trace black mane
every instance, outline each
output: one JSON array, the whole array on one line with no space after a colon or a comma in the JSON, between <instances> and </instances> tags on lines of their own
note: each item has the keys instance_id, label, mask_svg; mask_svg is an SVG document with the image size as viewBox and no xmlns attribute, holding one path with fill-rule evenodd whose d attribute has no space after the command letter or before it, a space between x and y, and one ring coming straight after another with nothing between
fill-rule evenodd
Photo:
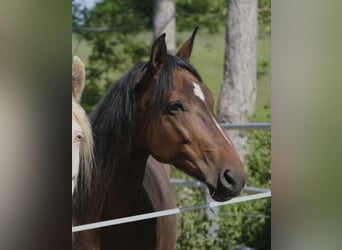
<instances>
[{"instance_id":1,"label":"black mane","mask_svg":"<svg viewBox=\"0 0 342 250\"><path fill-rule=\"evenodd\" d=\"M96 166L97 171L104 171L103 174L111 174L112 168L115 168L115 163L123 164L122 160L126 158L130 151L132 143L140 98L138 88L140 79L142 74L152 74L152 66L148 61L137 65L114 84L103 98L97 105L94 111L91 115L92 131L93 131ZM173 71L179 69L183 69L188 71L194 75L201 82L201 78L195 69L186 61L174 56L168 55L167 61L160 72L150 100L150 108L154 111L160 110L164 112L167 105L167 96L173 85Z\"/></svg>"}]
</instances>

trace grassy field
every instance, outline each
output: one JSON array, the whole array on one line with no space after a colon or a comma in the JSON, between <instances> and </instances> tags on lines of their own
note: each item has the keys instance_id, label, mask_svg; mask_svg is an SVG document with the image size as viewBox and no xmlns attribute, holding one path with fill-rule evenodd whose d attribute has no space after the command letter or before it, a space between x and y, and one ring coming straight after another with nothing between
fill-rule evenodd
<instances>
[{"instance_id":1,"label":"grassy field","mask_svg":"<svg viewBox=\"0 0 342 250\"><path fill-rule=\"evenodd\" d=\"M204 31L199 30L196 39L191 59L192 63L201 75L205 84L211 89L216 99L217 100L220 93L221 85L223 81L224 57L224 38L225 34L224 30L214 35L208 34ZM270 121L270 66L270 36L264 36L258 40L258 68L257 91L257 97L255 114L250 120L257 122L263 122ZM91 51L91 47L85 40L79 39L76 35L72 35L72 50L74 55L78 55L87 65L87 59ZM152 44L152 33L148 32L142 32L134 37L134 39L138 39L147 44ZM177 33L177 43L178 47L190 36L191 31L186 32ZM124 73L122 72L107 72L114 81ZM147 59L149 55L145 58Z\"/></svg>"}]
</instances>

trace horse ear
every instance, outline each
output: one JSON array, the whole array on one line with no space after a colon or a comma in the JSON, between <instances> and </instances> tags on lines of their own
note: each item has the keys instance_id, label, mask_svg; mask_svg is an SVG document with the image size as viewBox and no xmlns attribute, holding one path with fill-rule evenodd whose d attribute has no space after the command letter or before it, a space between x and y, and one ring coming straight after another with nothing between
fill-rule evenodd
<instances>
[{"instance_id":1,"label":"horse ear","mask_svg":"<svg viewBox=\"0 0 342 250\"><path fill-rule=\"evenodd\" d=\"M74 56L73 60L72 69L72 94L79 103L84 87L85 87L85 68L83 63L79 57L75 56Z\"/></svg>"},{"instance_id":2,"label":"horse ear","mask_svg":"<svg viewBox=\"0 0 342 250\"><path fill-rule=\"evenodd\" d=\"M186 60L190 60L189 59L191 55L192 50L195 37L195 36L197 32L198 27L196 27L193 32L191 36L182 46L178 51L176 54L176 56Z\"/></svg>"},{"instance_id":3,"label":"horse ear","mask_svg":"<svg viewBox=\"0 0 342 250\"><path fill-rule=\"evenodd\" d=\"M154 42L152 46L150 61L153 67L155 72L159 71L164 65L167 59L167 49L165 39L165 33L162 34L162 35L157 38Z\"/></svg>"}]
</instances>

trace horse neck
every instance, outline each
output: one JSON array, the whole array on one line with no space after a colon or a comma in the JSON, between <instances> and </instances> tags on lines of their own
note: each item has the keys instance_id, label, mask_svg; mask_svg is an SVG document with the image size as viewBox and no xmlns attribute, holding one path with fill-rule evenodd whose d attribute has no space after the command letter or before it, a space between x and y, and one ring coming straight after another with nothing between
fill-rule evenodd
<instances>
[{"instance_id":1,"label":"horse neck","mask_svg":"<svg viewBox=\"0 0 342 250\"><path fill-rule=\"evenodd\" d=\"M113 178L113 185L114 185L121 188L127 188L130 190L122 189L127 191L128 192L134 191L135 187L140 187L142 184L145 171L148 154L138 154L134 152L127 156L127 160L125 164L120 165L115 171ZM123 190L118 189L119 193Z\"/></svg>"},{"instance_id":2,"label":"horse neck","mask_svg":"<svg viewBox=\"0 0 342 250\"><path fill-rule=\"evenodd\" d=\"M127 162L119 166L115 170L110 186L108 189L107 198L104 207L104 219L116 217L121 217L129 215L135 211L136 207L136 203L140 196L144 191L143 186L143 182L148 154L134 151L127 158L126 156Z\"/></svg>"}]
</instances>

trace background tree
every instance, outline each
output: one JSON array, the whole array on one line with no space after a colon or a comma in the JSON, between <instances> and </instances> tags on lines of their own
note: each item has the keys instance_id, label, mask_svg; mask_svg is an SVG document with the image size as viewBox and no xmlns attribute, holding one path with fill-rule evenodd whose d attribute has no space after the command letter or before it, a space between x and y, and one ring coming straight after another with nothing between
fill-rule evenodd
<instances>
[{"instance_id":1,"label":"background tree","mask_svg":"<svg viewBox=\"0 0 342 250\"><path fill-rule=\"evenodd\" d=\"M149 0L136 1L132 0L123 0L113 1L105 0L96 4L94 8L90 10L83 11L82 21L74 22L73 30L91 46L91 52L87 61L87 85L82 100L82 104L88 113L112 83L116 80L113 76L117 71L120 75L135 63L141 61L143 57L149 53L148 45L144 41L137 39L133 39L132 36L152 26L152 2ZM73 15L73 19L77 19L81 16Z\"/></svg>"},{"instance_id":2,"label":"background tree","mask_svg":"<svg viewBox=\"0 0 342 250\"><path fill-rule=\"evenodd\" d=\"M224 81L221 90L218 109L218 118L220 122L227 123L242 123L247 121L248 117L252 115L254 111L256 96L256 78L257 74L256 65L256 54L258 27L258 5L256 0L227 0L227 6L226 43L225 56ZM246 154L247 141L246 137L239 136L238 131L228 133L243 159Z\"/></svg>"},{"instance_id":3,"label":"background tree","mask_svg":"<svg viewBox=\"0 0 342 250\"><path fill-rule=\"evenodd\" d=\"M158 37L163 33L167 33L166 39L167 49L171 54L175 54L176 50L176 5L175 0L153 0L153 5L154 15L153 19L154 33L154 40Z\"/></svg>"}]
</instances>

